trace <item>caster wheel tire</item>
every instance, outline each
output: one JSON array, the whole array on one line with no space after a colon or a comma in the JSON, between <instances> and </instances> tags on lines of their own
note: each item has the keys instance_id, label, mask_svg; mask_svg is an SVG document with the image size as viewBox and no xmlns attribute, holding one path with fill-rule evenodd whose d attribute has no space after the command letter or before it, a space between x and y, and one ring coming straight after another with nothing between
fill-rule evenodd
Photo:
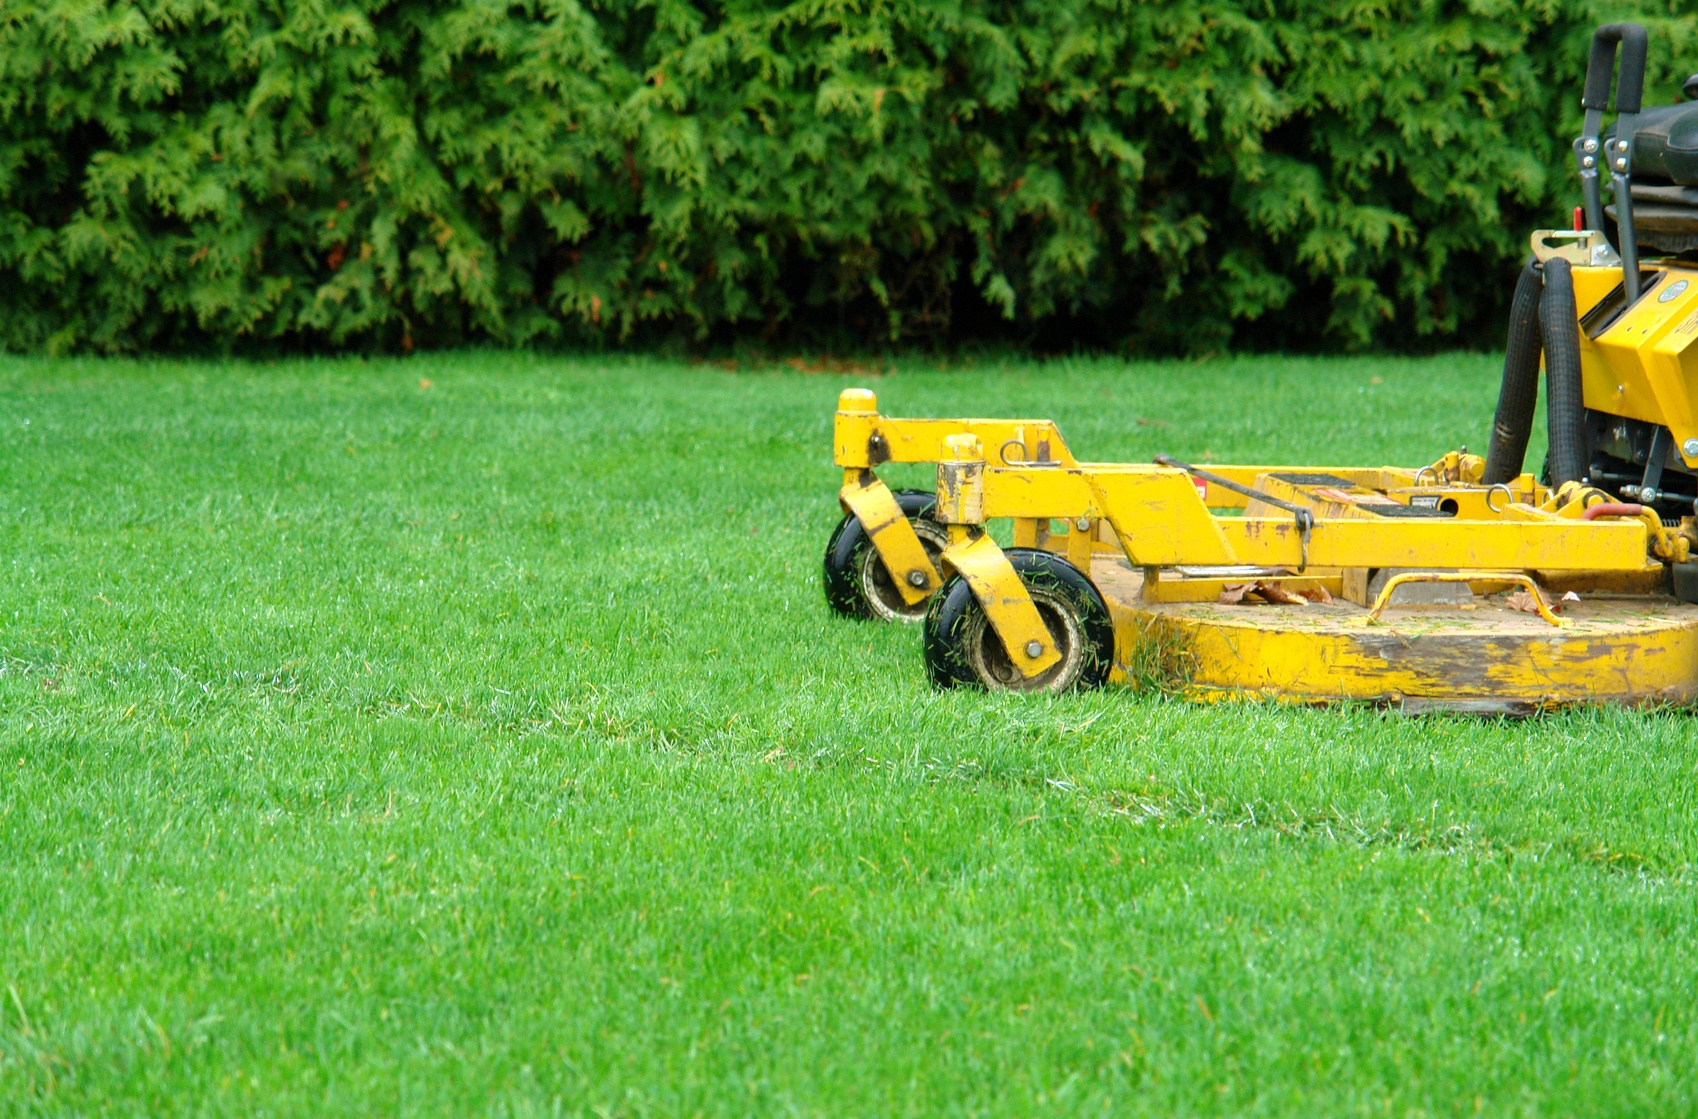
<instances>
[{"instance_id":1,"label":"caster wheel tire","mask_svg":"<svg viewBox=\"0 0 1698 1119\"><path fill-rule=\"evenodd\" d=\"M973 686L995 691L1060 692L1099 687L1106 682L1112 665L1114 638L1110 612L1089 578L1061 557L1039 550L1009 549L1006 553L1045 622L1062 660L1036 677L1027 678L1010 661L1000 639L966 581L959 576L951 577L933 599L925 621L924 654L929 678L935 687Z\"/></svg>"},{"instance_id":2,"label":"caster wheel tire","mask_svg":"<svg viewBox=\"0 0 1698 1119\"><path fill-rule=\"evenodd\" d=\"M843 616L887 621L918 622L925 616L927 600L911 605L906 602L858 518L851 514L843 518L830 537L824 556L824 590L830 609ZM907 516L934 568L948 541L946 528L929 516L936 502L935 494L916 490L897 490L893 494L901 511Z\"/></svg>"},{"instance_id":3,"label":"caster wheel tire","mask_svg":"<svg viewBox=\"0 0 1698 1119\"><path fill-rule=\"evenodd\" d=\"M1673 594L1679 601L1689 604L1698 604L1698 561L1670 564Z\"/></svg>"}]
</instances>

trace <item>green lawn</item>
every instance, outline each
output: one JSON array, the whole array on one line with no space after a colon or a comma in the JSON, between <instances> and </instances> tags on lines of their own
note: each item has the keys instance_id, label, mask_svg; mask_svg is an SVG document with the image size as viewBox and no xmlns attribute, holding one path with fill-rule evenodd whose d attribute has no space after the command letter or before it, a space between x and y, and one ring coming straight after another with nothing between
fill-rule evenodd
<instances>
[{"instance_id":1,"label":"green lawn","mask_svg":"<svg viewBox=\"0 0 1698 1119\"><path fill-rule=\"evenodd\" d=\"M640 360L465 353L400 361L215 364L0 360L0 735L0 1114L235 1115L1672 1115L1698 1112L1698 733L1687 714L1584 711L1517 723L1244 705L1207 708L1121 691L1047 699L928 691L916 632L829 616L819 589L819 554L837 514L827 435L836 391L867 383L890 413L1052 416L1082 457L1415 464L1486 436L1495 393L1495 359L1012 363L815 374Z\"/></svg>"}]
</instances>

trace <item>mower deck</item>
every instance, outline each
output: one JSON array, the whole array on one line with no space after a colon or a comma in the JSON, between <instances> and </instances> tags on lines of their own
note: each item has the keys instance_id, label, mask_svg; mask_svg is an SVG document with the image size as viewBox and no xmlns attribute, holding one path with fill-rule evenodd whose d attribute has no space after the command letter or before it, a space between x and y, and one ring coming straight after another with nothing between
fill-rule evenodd
<instances>
[{"instance_id":1,"label":"mower deck","mask_svg":"<svg viewBox=\"0 0 1698 1119\"><path fill-rule=\"evenodd\" d=\"M1146 601L1143 572L1119 557L1098 556L1090 574L1109 607L1115 629L1114 681L1153 674L1178 685L1186 697L1203 700L1264 697L1303 703L1365 701L1415 710L1449 710L1513 714L1583 703L1690 705L1698 700L1698 608L1665 595L1584 595L1581 602L1564 602L1560 629L1536 614L1509 608L1503 594L1473 597L1470 603L1445 606L1388 606L1375 621L1367 608L1339 598L1330 604L1286 605Z\"/></svg>"}]
</instances>

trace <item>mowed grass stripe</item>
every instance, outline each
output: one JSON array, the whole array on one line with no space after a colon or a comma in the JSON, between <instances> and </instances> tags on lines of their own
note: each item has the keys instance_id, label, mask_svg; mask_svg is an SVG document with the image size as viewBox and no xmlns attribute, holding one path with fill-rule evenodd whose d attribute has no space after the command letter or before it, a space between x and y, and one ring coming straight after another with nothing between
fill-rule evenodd
<instances>
[{"instance_id":1,"label":"mowed grass stripe","mask_svg":"<svg viewBox=\"0 0 1698 1119\"><path fill-rule=\"evenodd\" d=\"M1694 1054L1694 748L1686 714L1590 711L1514 724L1260 705L1201 707L1121 691L1041 700L928 691L914 631L834 620L818 592L818 555L837 513L827 437L836 390L866 382L892 413L1053 416L1081 457L1416 463L1484 435L1495 393L1493 358L918 364L868 379L654 361L467 353L396 362L209 364L21 361L0 364L0 420L12 449L0 466L0 656L0 1108L7 1112L573 1114L1473 1113L1690 1113Z\"/></svg>"}]
</instances>

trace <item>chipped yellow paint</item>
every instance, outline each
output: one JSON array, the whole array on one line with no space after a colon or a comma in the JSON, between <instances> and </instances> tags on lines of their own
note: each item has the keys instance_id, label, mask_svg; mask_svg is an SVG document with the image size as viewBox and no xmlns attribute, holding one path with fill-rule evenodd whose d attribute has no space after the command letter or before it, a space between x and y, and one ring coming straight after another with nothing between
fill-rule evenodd
<instances>
[{"instance_id":1,"label":"chipped yellow paint","mask_svg":"<svg viewBox=\"0 0 1698 1119\"><path fill-rule=\"evenodd\" d=\"M1158 641L1166 648L1181 691L1193 698L1263 697L1300 702L1354 700L1514 711L1593 702L1690 704L1698 700L1698 608L1666 597L1603 597L1565 605L1566 627L1557 630L1535 615L1484 602L1472 608L1391 607L1377 625L1362 607L1341 601L1331 606L1224 606L1214 603L1158 604L1142 599L1143 574L1123 563L1101 562L1095 580L1109 606L1116 630L1116 681L1123 682L1142 642Z\"/></svg>"},{"instance_id":2,"label":"chipped yellow paint","mask_svg":"<svg viewBox=\"0 0 1698 1119\"><path fill-rule=\"evenodd\" d=\"M912 606L922 602L940 588L941 580L916 533L891 492L870 470L853 473L839 492L841 506L859 519L903 600Z\"/></svg>"},{"instance_id":3,"label":"chipped yellow paint","mask_svg":"<svg viewBox=\"0 0 1698 1119\"><path fill-rule=\"evenodd\" d=\"M985 467L982 443L976 435L962 433L946 438L945 458L937 463L937 488L938 500L935 512L940 519L951 525L979 525L986 520L983 503L983 475Z\"/></svg>"},{"instance_id":4,"label":"chipped yellow paint","mask_svg":"<svg viewBox=\"0 0 1698 1119\"><path fill-rule=\"evenodd\" d=\"M1035 676L1059 662L1060 656L1048 629L1019 576L1002 550L986 535L952 544L941 556L945 569L955 571L965 579L1003 643L1012 663L1027 677Z\"/></svg>"},{"instance_id":5,"label":"chipped yellow paint","mask_svg":"<svg viewBox=\"0 0 1698 1119\"><path fill-rule=\"evenodd\" d=\"M1376 522L1364 519L1317 520L1306 544L1292 518L1244 518L1220 519L1233 560L1209 558L1203 548L1172 563L1239 563L1300 568L1306 564L1324 567L1398 567L1632 571L1647 567L1646 532L1643 522L1566 520L1545 522L1477 521L1422 521Z\"/></svg>"},{"instance_id":6,"label":"chipped yellow paint","mask_svg":"<svg viewBox=\"0 0 1698 1119\"><path fill-rule=\"evenodd\" d=\"M1068 467L1076 464L1053 422L1045 420L905 419L880 416L875 395L868 389L848 389L840 393L834 427L834 462L845 469L869 469L886 462L909 463L937 462L950 457L946 441L952 435L962 434L977 437L993 463L1011 465L1050 462Z\"/></svg>"},{"instance_id":7,"label":"chipped yellow paint","mask_svg":"<svg viewBox=\"0 0 1698 1119\"><path fill-rule=\"evenodd\" d=\"M1092 559L1097 533L1096 522L1089 517L1080 517L1071 522L1066 540L1066 557L1072 565L1088 576L1091 570Z\"/></svg>"}]
</instances>

